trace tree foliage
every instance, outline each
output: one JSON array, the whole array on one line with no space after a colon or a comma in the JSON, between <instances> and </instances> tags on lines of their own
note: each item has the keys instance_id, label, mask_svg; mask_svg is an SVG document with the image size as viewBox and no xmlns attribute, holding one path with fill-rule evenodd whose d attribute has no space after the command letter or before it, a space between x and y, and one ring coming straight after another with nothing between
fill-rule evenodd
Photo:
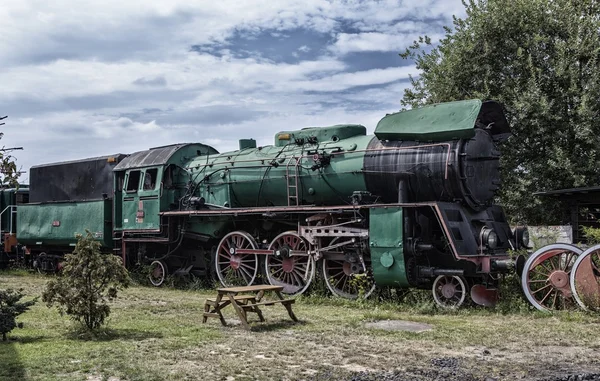
<instances>
[{"instance_id":1,"label":"tree foliage","mask_svg":"<svg viewBox=\"0 0 600 381\"><path fill-rule=\"evenodd\" d=\"M559 217L556 202L533 196L533 192L582 186L599 185L600 151L600 80L600 2L594 0L463 0L467 16L463 19L454 17L453 27L447 27L445 37L435 46L427 37L422 37L400 55L408 59L414 59L422 74L417 78L411 78L411 87L405 91L401 104L414 107L430 103L476 98L496 100L504 104L513 135L502 148L503 183L500 197L512 219L535 223L555 223Z\"/></svg>"},{"instance_id":2,"label":"tree foliage","mask_svg":"<svg viewBox=\"0 0 600 381\"><path fill-rule=\"evenodd\" d=\"M85 236L80 236L73 254L66 255L61 275L53 280L49 281L42 295L42 300L50 307L56 305L60 313L69 315L72 319L81 323L91 330L97 329L103 324L110 313L108 302L116 298L118 290L125 288L130 284L129 276L119 257L109 254L102 254L100 250L100 243L94 240L92 233L88 231Z\"/></svg>"},{"instance_id":3,"label":"tree foliage","mask_svg":"<svg viewBox=\"0 0 600 381\"><path fill-rule=\"evenodd\" d=\"M5 186L14 187L18 186L18 179L20 175L20 172L17 168L16 162L14 157L10 153L12 149L5 149L3 146L0 150L0 186ZM6 123L2 120L6 120L7 116L0 116L0 127ZM5 135L0 132L0 140Z\"/></svg>"},{"instance_id":4,"label":"tree foliage","mask_svg":"<svg viewBox=\"0 0 600 381\"><path fill-rule=\"evenodd\" d=\"M16 291L11 289L6 290L0 290L0 332L2 335L2 341L6 341L8 333L17 327L16 317L29 309L33 305L36 303L37 299L25 302L20 301L24 295L21 290Z\"/></svg>"}]
</instances>

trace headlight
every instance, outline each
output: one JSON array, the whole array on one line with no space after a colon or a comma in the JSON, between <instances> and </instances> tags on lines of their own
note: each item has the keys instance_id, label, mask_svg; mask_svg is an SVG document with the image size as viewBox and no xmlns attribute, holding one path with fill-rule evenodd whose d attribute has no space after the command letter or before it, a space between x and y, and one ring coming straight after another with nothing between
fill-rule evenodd
<instances>
[{"instance_id":1,"label":"headlight","mask_svg":"<svg viewBox=\"0 0 600 381\"><path fill-rule=\"evenodd\" d=\"M482 230L481 235L481 239L483 244L484 244L491 249L495 249L498 245L498 235L492 229L485 227Z\"/></svg>"},{"instance_id":2,"label":"headlight","mask_svg":"<svg viewBox=\"0 0 600 381\"><path fill-rule=\"evenodd\" d=\"M514 232L515 240L518 246L522 247L527 248L529 247L530 239L530 235L528 230L527 227L523 226L519 226L515 228Z\"/></svg>"},{"instance_id":3,"label":"headlight","mask_svg":"<svg viewBox=\"0 0 600 381\"><path fill-rule=\"evenodd\" d=\"M522 243L524 247L529 247L530 238L529 233L527 229L525 229L521 238L521 243Z\"/></svg>"}]
</instances>

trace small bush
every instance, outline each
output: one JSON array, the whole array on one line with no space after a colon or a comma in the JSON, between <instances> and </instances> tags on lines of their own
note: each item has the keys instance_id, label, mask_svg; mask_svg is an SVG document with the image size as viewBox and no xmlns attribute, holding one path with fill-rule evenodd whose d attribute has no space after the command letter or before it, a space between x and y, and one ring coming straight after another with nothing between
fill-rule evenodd
<instances>
[{"instance_id":1,"label":"small bush","mask_svg":"<svg viewBox=\"0 0 600 381\"><path fill-rule=\"evenodd\" d=\"M535 308L525 299L519 277L516 273L512 273L504 276L499 285L499 300L495 308L495 310L503 314L518 313L522 313L535 310Z\"/></svg>"},{"instance_id":2,"label":"small bush","mask_svg":"<svg viewBox=\"0 0 600 381\"><path fill-rule=\"evenodd\" d=\"M130 282L129 276L119 257L108 254L102 254L100 250L100 243L96 241L88 230L86 236L80 236L73 254L66 255L62 274L53 280L49 281L42 295L42 300L50 307L56 305L60 313L69 315L72 319L81 323L90 330L98 329L110 314L110 308L107 303L117 297L118 290L127 287Z\"/></svg>"},{"instance_id":3,"label":"small bush","mask_svg":"<svg viewBox=\"0 0 600 381\"><path fill-rule=\"evenodd\" d=\"M21 302L20 300L24 295L21 290L16 291L11 289L6 290L0 290L0 332L2 335L2 341L6 341L8 333L18 326L16 319L17 316L23 313L36 303L37 299L26 302Z\"/></svg>"},{"instance_id":4,"label":"small bush","mask_svg":"<svg viewBox=\"0 0 600 381\"><path fill-rule=\"evenodd\" d=\"M591 246L596 245L600 243L600 229L598 228L589 227L585 226L582 226L583 233L587 240L589 245Z\"/></svg>"}]
</instances>

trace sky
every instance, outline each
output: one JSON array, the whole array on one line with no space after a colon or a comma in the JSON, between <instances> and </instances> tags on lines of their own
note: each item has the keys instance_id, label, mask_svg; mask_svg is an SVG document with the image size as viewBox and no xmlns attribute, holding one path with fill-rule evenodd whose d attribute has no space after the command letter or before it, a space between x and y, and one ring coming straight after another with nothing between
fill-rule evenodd
<instances>
[{"instance_id":1,"label":"sky","mask_svg":"<svg viewBox=\"0 0 600 381\"><path fill-rule=\"evenodd\" d=\"M13 153L24 173L21 180L27 181L29 168L34 165L144 150L151 147L184 142L199 142L210 145L221 152L237 149L239 138L255 138L259 146L272 144L277 131L338 124L364 124L370 134L384 114L398 111L404 90L409 84L409 75L419 76L414 64L397 56L420 35L429 35L435 42L444 35L443 26L452 26L452 15L465 17L461 0L419 0L344 1L308 0L197 1L185 0L0 0L0 116L9 115L0 129L4 134L0 146L25 148Z\"/></svg>"}]
</instances>

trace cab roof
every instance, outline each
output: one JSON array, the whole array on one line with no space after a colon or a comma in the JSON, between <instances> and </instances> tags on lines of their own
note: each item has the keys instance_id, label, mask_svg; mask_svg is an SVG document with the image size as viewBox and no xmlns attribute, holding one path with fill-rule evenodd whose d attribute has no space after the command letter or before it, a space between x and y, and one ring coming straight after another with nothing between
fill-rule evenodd
<instances>
[{"instance_id":1,"label":"cab roof","mask_svg":"<svg viewBox=\"0 0 600 381\"><path fill-rule=\"evenodd\" d=\"M218 154L218 151L212 147L199 143L183 143L153 148L147 150L134 153L123 159L114 169L114 171L120 171L135 168L141 168L168 164L179 155L181 160L196 156Z\"/></svg>"}]
</instances>

